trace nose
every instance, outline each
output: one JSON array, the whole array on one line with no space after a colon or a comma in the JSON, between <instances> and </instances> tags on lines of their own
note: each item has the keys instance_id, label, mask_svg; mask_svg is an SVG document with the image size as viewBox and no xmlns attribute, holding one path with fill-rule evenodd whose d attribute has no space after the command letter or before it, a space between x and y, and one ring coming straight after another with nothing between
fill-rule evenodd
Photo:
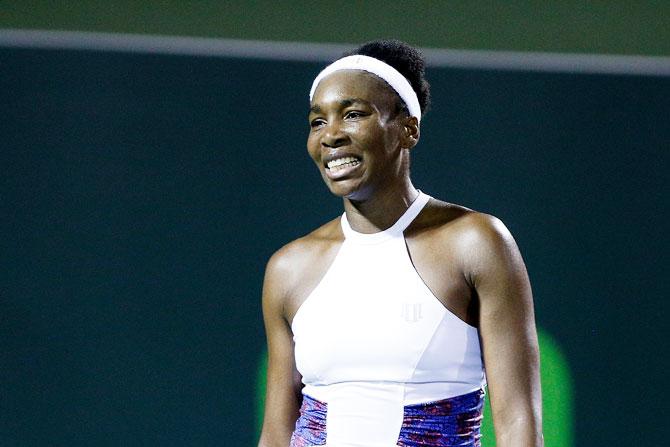
<instances>
[{"instance_id":1,"label":"nose","mask_svg":"<svg viewBox=\"0 0 670 447\"><path fill-rule=\"evenodd\" d=\"M343 131L341 127L337 121L327 124L326 130L325 128L323 134L321 141L321 144L325 147L331 148L335 148L340 147L347 144L348 140L348 136Z\"/></svg>"}]
</instances>

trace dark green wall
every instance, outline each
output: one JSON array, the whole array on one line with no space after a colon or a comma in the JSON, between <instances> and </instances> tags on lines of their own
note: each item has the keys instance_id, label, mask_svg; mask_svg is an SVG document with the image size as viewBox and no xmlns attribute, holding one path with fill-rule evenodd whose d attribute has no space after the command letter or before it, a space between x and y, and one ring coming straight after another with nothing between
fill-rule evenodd
<instances>
[{"instance_id":1,"label":"dark green wall","mask_svg":"<svg viewBox=\"0 0 670 447\"><path fill-rule=\"evenodd\" d=\"M328 194L305 152L307 89L320 64L76 51L0 49L0 102L4 111L0 126L1 299L0 438L1 445L251 445L255 442L255 374L264 345L259 299L264 262L276 248L342 212L340 203ZM435 104L423 123L422 139L413 159L414 184L432 195L499 216L510 227L524 255L533 285L539 325L557 341L572 369L575 394L575 441L578 446L652 445L665 437L656 417L667 409L662 391L666 372L658 360L667 350L667 221L670 78L604 75L576 75L430 68Z\"/></svg>"},{"instance_id":2,"label":"dark green wall","mask_svg":"<svg viewBox=\"0 0 670 447\"><path fill-rule=\"evenodd\" d=\"M659 55L670 55L670 3L661 1L539 1L419 1L377 0L338 2L286 1L152 0L137 1L133 0L60 2L24 1L2 2L0 9L0 28L30 28L164 34L252 39L356 43L380 37L396 37L420 46L448 48Z\"/></svg>"}]
</instances>

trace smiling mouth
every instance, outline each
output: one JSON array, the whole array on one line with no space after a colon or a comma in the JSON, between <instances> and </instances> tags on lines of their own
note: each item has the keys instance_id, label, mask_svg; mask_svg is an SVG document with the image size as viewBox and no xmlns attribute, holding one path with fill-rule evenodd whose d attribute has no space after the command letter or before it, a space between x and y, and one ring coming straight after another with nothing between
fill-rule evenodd
<instances>
[{"instance_id":1,"label":"smiling mouth","mask_svg":"<svg viewBox=\"0 0 670 447\"><path fill-rule=\"evenodd\" d=\"M326 166L329 171L333 173L338 172L338 171L349 167L353 167L359 165L361 160L356 157L348 156L329 161Z\"/></svg>"}]
</instances>

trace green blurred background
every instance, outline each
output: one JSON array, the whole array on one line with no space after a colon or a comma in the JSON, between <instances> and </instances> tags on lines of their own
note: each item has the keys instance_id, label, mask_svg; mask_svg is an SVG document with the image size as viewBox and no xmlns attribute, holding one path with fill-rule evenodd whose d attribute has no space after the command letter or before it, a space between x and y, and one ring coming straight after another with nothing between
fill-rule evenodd
<instances>
[{"instance_id":1,"label":"green blurred background","mask_svg":"<svg viewBox=\"0 0 670 447\"><path fill-rule=\"evenodd\" d=\"M304 151L306 90L322 63L97 51L0 47L0 132L1 292L0 445L254 445L257 435L257 375L265 352L259 298L264 263L274 250L341 212L341 204L327 193ZM427 193L498 216L509 226L523 252L533 284L538 322L547 347L543 354L566 361L543 368L562 379L544 393L562 404L570 432L560 439L576 446L622 446L656 444L666 437L660 419L668 407L662 394L667 346L668 246L667 225L670 77L654 75L581 74L429 67L434 99L413 164L415 183ZM347 2L322 4L302 2L43 2L0 2L0 28L74 30L290 41L354 43L378 37L396 37L424 47L670 56L670 4L663 2ZM563 445L555 434L546 447Z\"/></svg>"}]
</instances>

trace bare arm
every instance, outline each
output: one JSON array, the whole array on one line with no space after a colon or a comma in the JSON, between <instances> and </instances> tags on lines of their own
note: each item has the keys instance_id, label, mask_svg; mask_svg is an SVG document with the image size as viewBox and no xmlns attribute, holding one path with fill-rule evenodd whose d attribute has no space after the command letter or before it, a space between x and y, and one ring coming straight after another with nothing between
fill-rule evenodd
<instances>
[{"instance_id":1,"label":"bare arm","mask_svg":"<svg viewBox=\"0 0 670 447\"><path fill-rule=\"evenodd\" d=\"M495 217L484 214L473 215L473 225L466 238L469 251L468 258L468 276L478 295L480 309L479 326L497 443L498 447L543 447L541 397L539 369L539 352L534 317L532 293L525 265L515 241L503 223Z\"/></svg>"},{"instance_id":2,"label":"bare arm","mask_svg":"<svg viewBox=\"0 0 670 447\"><path fill-rule=\"evenodd\" d=\"M289 325L284 316L284 299L287 293L285 281L288 276L282 271L287 268L286 261L282 256L280 251L271 258L267 266L263 288L263 313L268 349L267 385L263 427L258 447L289 447L291 435L298 417L301 401L300 388L301 390L300 377L295 365L292 335Z\"/></svg>"}]
</instances>

